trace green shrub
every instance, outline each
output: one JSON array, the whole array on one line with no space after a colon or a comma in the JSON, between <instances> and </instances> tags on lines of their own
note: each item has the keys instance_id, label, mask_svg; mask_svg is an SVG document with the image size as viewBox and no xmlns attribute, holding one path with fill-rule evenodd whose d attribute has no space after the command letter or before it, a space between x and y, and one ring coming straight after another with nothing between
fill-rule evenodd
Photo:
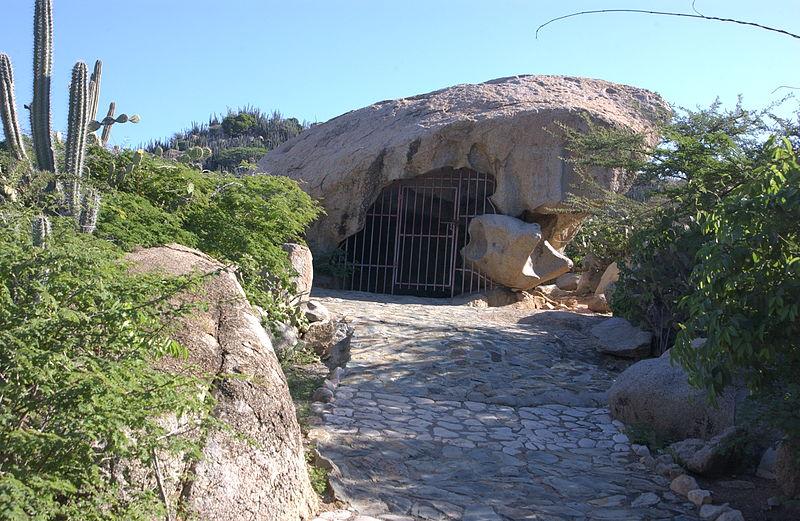
<instances>
[{"instance_id":1,"label":"green shrub","mask_svg":"<svg viewBox=\"0 0 800 521\"><path fill-rule=\"evenodd\" d=\"M255 163L267 153L269 149L262 147L232 147L221 151L213 156L209 164L210 168L228 171L233 171L243 163Z\"/></svg>"},{"instance_id":2,"label":"green shrub","mask_svg":"<svg viewBox=\"0 0 800 521\"><path fill-rule=\"evenodd\" d=\"M218 186L205 202L194 204L187 208L185 219L185 227L197 236L199 248L213 256L231 261L239 266L243 284L248 295L254 303L272 312L276 319L288 320L291 307L281 306L282 294L288 284L289 267L287 255L281 248L282 243L300 241L306 228L320 213L320 208L295 182L285 177L273 176L248 176L241 178L226 176L217 176Z\"/></svg>"},{"instance_id":3,"label":"green shrub","mask_svg":"<svg viewBox=\"0 0 800 521\"><path fill-rule=\"evenodd\" d=\"M148 247L172 243L177 243L196 248L198 240L196 236L183 228L180 218L152 205L150 201L139 195L115 191L107 191L104 195L97 229L95 235L111 242L126 250L130 250L137 246Z\"/></svg>"},{"instance_id":4,"label":"green shrub","mask_svg":"<svg viewBox=\"0 0 800 521\"><path fill-rule=\"evenodd\" d=\"M688 370L691 383L716 395L736 379L743 378L753 392L767 407L766 420L796 440L800 439L800 273L800 166L789 139L781 141L769 141L756 167L738 177L740 182L712 207L699 211L699 218L704 240L691 275L692 288L681 301L681 309L688 315L671 354ZM691 347L691 341L699 336L707 339L701 347Z\"/></svg>"},{"instance_id":5,"label":"green shrub","mask_svg":"<svg viewBox=\"0 0 800 521\"><path fill-rule=\"evenodd\" d=\"M5 209L0 218L0 354L0 518L24 520L150 520L165 515L155 490L121 494L117 478L121 461L136 463L146 471L153 468L153 452L185 450L196 457L198 449L187 439L169 435L156 419L165 414L206 416L213 403L197 392L211 383L206 379L167 373L154 368L159 358L186 356L184 348L164 336L164 324L182 312L168 302L171 296L192 285L192 280L129 275L118 251L108 243L74 231L71 223L56 222L48 248L35 248L30 241L30 221Z\"/></svg>"},{"instance_id":6,"label":"green shrub","mask_svg":"<svg viewBox=\"0 0 800 521\"><path fill-rule=\"evenodd\" d=\"M230 114L223 119L221 125L225 134L230 137L238 137L250 133L253 129L257 127L257 121L254 115L244 112L240 112L237 114Z\"/></svg>"}]
</instances>

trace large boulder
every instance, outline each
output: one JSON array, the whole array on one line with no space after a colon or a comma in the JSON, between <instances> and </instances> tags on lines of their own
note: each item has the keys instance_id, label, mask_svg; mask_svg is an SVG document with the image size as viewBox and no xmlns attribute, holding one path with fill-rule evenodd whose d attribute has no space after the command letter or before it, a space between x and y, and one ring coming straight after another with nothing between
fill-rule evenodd
<instances>
[{"instance_id":1,"label":"large boulder","mask_svg":"<svg viewBox=\"0 0 800 521\"><path fill-rule=\"evenodd\" d=\"M512 289L521 290L528 290L567 272L572 268L572 262L542 239L541 228L537 223L527 223L513 217L497 214L486 214L473 218L469 226L469 242L461 251L462 256L494 281Z\"/></svg>"},{"instance_id":2,"label":"large boulder","mask_svg":"<svg viewBox=\"0 0 800 521\"><path fill-rule=\"evenodd\" d=\"M442 169L469 169L495 177L497 190L490 199L499 213L514 216L529 215L544 228L543 238L560 252L577 229L580 219L562 212L568 194L590 195L584 180L568 160L564 127L587 131L589 122L643 133L650 142L654 142L656 122L670 110L658 94L642 89L593 79L556 76L514 76L471 85L460 85L413 97L379 102L314 126L267 154L258 164L259 172L287 176L300 182L304 190L322 202L326 212L308 232L309 243L315 252L333 250L340 242L364 227L366 212L384 188L396 180L412 178ZM594 183L617 192L626 189L622 171L596 168L587 172Z\"/></svg>"},{"instance_id":3,"label":"large boulder","mask_svg":"<svg viewBox=\"0 0 800 521\"><path fill-rule=\"evenodd\" d=\"M295 273L292 278L295 288L296 294L300 297L301 301L308 301L312 289L313 281L313 256L311 251L307 246L294 243L285 243L281 246L288 255L291 266Z\"/></svg>"},{"instance_id":4,"label":"large boulder","mask_svg":"<svg viewBox=\"0 0 800 521\"><path fill-rule=\"evenodd\" d=\"M165 491L172 506L186 512L188 518L211 521L242 519L277 521L289 519L309 520L318 503L306 470L301 434L286 381L267 335L232 271L225 269L222 264L196 250L176 245L134 251L128 257L134 272L161 272L171 275L202 274L208 276L199 292L182 297L186 302L203 301L208 307L198 308L175 324L174 337L189 350L188 361L170 360L162 367L168 371L183 371L196 368L216 377L208 390L218 401L212 415L227 425L228 429L213 429L202 442L201 459L187 466L182 457L164 455L163 468ZM163 418L169 425L178 422L179 418Z\"/></svg>"},{"instance_id":5,"label":"large boulder","mask_svg":"<svg viewBox=\"0 0 800 521\"><path fill-rule=\"evenodd\" d=\"M683 368L671 362L668 352L658 358L643 360L632 365L619 375L609 392L609 406L613 417L625 423L652 429L658 436L675 441L690 438L708 439L721 433L726 429L734 425L735 412L741 396L735 389L729 388L718 398L716 407L709 403L704 392L689 385L687 374Z\"/></svg>"}]
</instances>

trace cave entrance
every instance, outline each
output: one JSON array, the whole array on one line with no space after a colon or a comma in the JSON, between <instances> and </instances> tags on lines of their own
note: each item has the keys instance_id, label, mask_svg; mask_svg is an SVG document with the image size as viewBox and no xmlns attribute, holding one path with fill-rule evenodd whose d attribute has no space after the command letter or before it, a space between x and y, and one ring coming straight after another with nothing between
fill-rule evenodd
<instances>
[{"instance_id":1,"label":"cave entrance","mask_svg":"<svg viewBox=\"0 0 800 521\"><path fill-rule=\"evenodd\" d=\"M343 289L380 293L403 294L430 297L450 297L460 294L487 290L493 288L493 282L461 258L459 251L468 241L468 224L474 216L496 212L489 198L495 190L495 182L492 176L467 169L444 168L412 179L397 181L383 189L377 200L367 211L364 228L341 243L346 269L341 281Z\"/></svg>"}]
</instances>

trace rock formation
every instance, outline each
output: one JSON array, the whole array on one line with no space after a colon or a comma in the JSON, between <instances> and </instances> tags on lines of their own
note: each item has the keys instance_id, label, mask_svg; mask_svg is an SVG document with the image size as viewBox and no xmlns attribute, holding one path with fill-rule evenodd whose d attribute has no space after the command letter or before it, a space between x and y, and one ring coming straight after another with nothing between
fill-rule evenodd
<instances>
[{"instance_id":1,"label":"rock formation","mask_svg":"<svg viewBox=\"0 0 800 521\"><path fill-rule=\"evenodd\" d=\"M494 281L512 289L526 290L564 274L572 268L572 262L542 239L541 228L538 224L525 222L510 216L495 214L486 214L473 218L469 226L470 243L461 250L461 255Z\"/></svg>"},{"instance_id":2,"label":"rock formation","mask_svg":"<svg viewBox=\"0 0 800 521\"><path fill-rule=\"evenodd\" d=\"M321 200L326 213L307 234L314 253L329 251L363 227L367 210L384 188L396 180L412 178L442 169L468 169L495 177L496 190L490 199L499 213L540 224L543 238L554 249L561 252L576 230L581 217L560 212L569 193L587 194L585 182L568 163L564 127L587 130L587 121L642 133L654 141L655 122L669 110L664 101L654 92L599 80L556 76L517 76L471 85L461 85L409 98L379 102L314 126L270 153L259 162L259 172L295 178L310 195ZM618 192L626 186L621 172L607 169L595 169L588 173L595 184Z\"/></svg>"},{"instance_id":3,"label":"rock formation","mask_svg":"<svg viewBox=\"0 0 800 521\"><path fill-rule=\"evenodd\" d=\"M185 361L172 360L163 364L166 371L178 371L195 368L217 376L210 391L218 400L213 415L231 428L211 430L202 444L202 458L196 463L186 465L180 457L164 455L165 489L171 506L180 505L192 518L205 521L244 519L272 521L309 519L316 506L317 498L310 484L305 464L301 435L285 379L267 335L256 316L234 274L213 259L195 250L177 244L136 251L127 256L135 272L157 271L176 276L192 273L210 274L198 293L185 296L185 300L207 302L207 310L197 309L180 321L173 336L189 350L189 359ZM165 422L175 423L176 419L164 418Z\"/></svg>"}]
</instances>

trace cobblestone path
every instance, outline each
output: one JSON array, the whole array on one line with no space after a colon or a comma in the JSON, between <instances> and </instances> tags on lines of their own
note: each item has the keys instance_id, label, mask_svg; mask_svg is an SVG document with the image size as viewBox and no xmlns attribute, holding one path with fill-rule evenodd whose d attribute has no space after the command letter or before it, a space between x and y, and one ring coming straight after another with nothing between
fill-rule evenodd
<instances>
[{"instance_id":1,"label":"cobblestone path","mask_svg":"<svg viewBox=\"0 0 800 521\"><path fill-rule=\"evenodd\" d=\"M434 300L327 291L317 295L327 308L348 318L355 329L351 360L333 403L326 405L317 434L320 454L336 466L330 477L337 496L352 504L360 513L386 520L627 520L696 519L691 506L668 491L668 480L648 472L631 451L630 442L608 415L604 393L626 364L597 354L588 328L602 318L558 311L534 312L505 308L483 309L446 305Z\"/></svg>"}]
</instances>

